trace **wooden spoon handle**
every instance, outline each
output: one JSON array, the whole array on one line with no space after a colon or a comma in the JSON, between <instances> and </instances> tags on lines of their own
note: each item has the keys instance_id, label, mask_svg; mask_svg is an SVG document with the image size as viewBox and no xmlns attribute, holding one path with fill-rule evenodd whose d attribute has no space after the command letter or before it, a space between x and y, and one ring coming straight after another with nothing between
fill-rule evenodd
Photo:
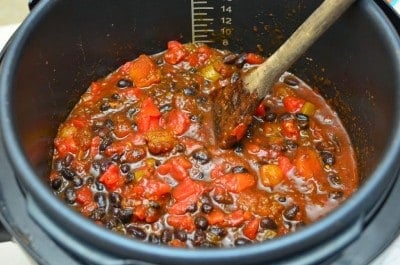
<instances>
[{"instance_id":1,"label":"wooden spoon handle","mask_svg":"<svg viewBox=\"0 0 400 265\"><path fill-rule=\"evenodd\" d=\"M250 92L257 92L260 98L264 98L267 94L269 90L279 78L294 62L298 60L301 55L330 27L355 0L325 0L289 38L283 45L263 63L255 69L242 77L243 83L243 87Z\"/></svg>"}]
</instances>

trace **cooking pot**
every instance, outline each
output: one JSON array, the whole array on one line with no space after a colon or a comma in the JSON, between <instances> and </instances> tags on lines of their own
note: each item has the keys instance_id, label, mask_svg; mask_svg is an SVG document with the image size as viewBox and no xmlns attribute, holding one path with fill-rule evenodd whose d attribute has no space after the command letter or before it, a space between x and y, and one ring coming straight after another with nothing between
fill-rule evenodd
<instances>
[{"instance_id":1,"label":"cooking pot","mask_svg":"<svg viewBox=\"0 0 400 265\"><path fill-rule=\"evenodd\" d=\"M319 264L329 261L359 236L381 206L397 177L400 142L399 112L400 102L400 62L398 53L400 46L398 33L376 2L365 0L357 1L321 39L292 67L291 71L321 92L338 112L353 142L359 164L361 183L359 190L340 207L321 220L295 233L263 243L231 249L179 249L142 242L119 235L94 224L71 209L53 194L46 180L50 169L52 144L58 127L92 81L112 71L125 62L133 59L142 53L152 54L164 50L167 41L175 39L185 42L193 40L191 7L194 1L128 0L110 1L102 0L68 1L64 0L41 0L14 36L2 61L0 88L1 92L0 111L2 139L14 174L5 177L17 179L30 216L52 240L83 263L98 264L278 264ZM245 51L261 52L266 56L272 53L321 2L316 0L282 1L264 0L221 1L221 5L231 5L232 16L219 16L214 25L221 29L228 25L233 31L232 35L210 33L206 39L214 42L214 47L230 49L236 52ZM226 17L230 17L231 24L227 24Z\"/></svg>"}]
</instances>

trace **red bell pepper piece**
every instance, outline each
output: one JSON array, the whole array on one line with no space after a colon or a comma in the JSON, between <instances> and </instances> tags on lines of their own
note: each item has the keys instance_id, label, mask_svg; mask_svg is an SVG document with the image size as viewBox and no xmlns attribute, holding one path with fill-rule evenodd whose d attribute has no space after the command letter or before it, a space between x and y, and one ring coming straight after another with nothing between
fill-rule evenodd
<instances>
[{"instance_id":1,"label":"red bell pepper piece","mask_svg":"<svg viewBox=\"0 0 400 265\"><path fill-rule=\"evenodd\" d=\"M93 202L93 194L91 189L87 186L83 186L76 191L76 201L80 204L84 206L85 206Z\"/></svg>"},{"instance_id":2,"label":"red bell pepper piece","mask_svg":"<svg viewBox=\"0 0 400 265\"><path fill-rule=\"evenodd\" d=\"M283 99L283 103L285 110L291 113L295 113L300 111L303 106L305 102L306 101L302 99L297 97L292 96L288 96L284 98Z\"/></svg>"}]
</instances>

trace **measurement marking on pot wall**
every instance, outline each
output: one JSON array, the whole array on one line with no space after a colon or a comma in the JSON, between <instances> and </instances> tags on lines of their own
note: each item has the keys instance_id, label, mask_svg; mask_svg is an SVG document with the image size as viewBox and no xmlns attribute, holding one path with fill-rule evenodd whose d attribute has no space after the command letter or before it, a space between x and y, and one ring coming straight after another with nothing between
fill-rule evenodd
<instances>
[{"instance_id":1,"label":"measurement marking on pot wall","mask_svg":"<svg viewBox=\"0 0 400 265\"><path fill-rule=\"evenodd\" d=\"M192 40L193 43L211 43L218 42L224 46L228 46L232 37L234 27L233 11L232 0L215 1L199 0L191 0L191 6Z\"/></svg>"}]
</instances>

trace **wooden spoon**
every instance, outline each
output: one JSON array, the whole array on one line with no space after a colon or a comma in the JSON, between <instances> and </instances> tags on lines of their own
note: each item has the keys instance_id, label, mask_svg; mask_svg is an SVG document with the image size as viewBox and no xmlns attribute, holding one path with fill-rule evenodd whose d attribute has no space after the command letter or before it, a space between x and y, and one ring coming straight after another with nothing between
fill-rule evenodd
<instances>
[{"instance_id":1,"label":"wooden spoon","mask_svg":"<svg viewBox=\"0 0 400 265\"><path fill-rule=\"evenodd\" d=\"M213 101L213 110L215 131L219 146L222 148L230 148L243 137L252 120L252 116L258 106L265 97L273 85L287 69L324 33L344 12L355 0L325 0L289 38L281 47L264 62L257 67L249 71L241 73L241 77L235 82L223 89L216 91Z\"/></svg>"}]
</instances>

